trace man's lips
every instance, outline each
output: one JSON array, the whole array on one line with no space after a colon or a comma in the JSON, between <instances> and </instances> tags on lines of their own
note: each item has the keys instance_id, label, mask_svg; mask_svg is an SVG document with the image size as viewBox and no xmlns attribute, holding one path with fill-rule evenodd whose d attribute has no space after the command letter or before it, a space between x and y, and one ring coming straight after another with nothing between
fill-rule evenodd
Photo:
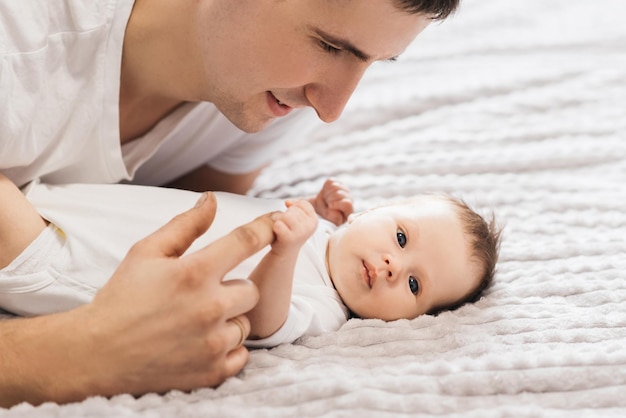
<instances>
[{"instance_id":1,"label":"man's lips","mask_svg":"<svg viewBox=\"0 0 626 418\"><path fill-rule=\"evenodd\" d=\"M270 110L275 117L280 117L285 116L291 112L292 108L287 105L279 103L279 100L274 96L271 91L266 92L267 103Z\"/></svg>"}]
</instances>

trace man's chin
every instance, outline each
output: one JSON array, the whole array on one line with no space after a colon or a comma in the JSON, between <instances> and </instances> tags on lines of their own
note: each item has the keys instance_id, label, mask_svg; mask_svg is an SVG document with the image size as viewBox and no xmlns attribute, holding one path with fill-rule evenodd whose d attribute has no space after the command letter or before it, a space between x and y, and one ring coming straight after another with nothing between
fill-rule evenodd
<instances>
[{"instance_id":1,"label":"man's chin","mask_svg":"<svg viewBox=\"0 0 626 418\"><path fill-rule=\"evenodd\" d=\"M251 134L256 133L261 131L271 124L274 119L272 118L260 118L256 119L248 117L240 114L236 115L230 115L226 113L222 112L227 119L234 125L239 129L247 133Z\"/></svg>"},{"instance_id":2,"label":"man's chin","mask_svg":"<svg viewBox=\"0 0 626 418\"><path fill-rule=\"evenodd\" d=\"M247 124L243 126L236 125L238 128L247 133L250 134L258 133L270 125L273 120L274 119L268 119L268 120L254 124Z\"/></svg>"}]
</instances>

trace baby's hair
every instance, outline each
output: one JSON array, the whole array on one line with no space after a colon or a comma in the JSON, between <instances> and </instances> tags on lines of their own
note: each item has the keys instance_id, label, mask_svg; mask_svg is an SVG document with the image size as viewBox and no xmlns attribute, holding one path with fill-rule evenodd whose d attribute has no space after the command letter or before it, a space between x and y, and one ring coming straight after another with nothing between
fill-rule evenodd
<instances>
[{"instance_id":1,"label":"baby's hair","mask_svg":"<svg viewBox=\"0 0 626 418\"><path fill-rule=\"evenodd\" d=\"M466 236L470 241L472 259L480 266L480 270L482 274L480 281L477 287L465 297L458 301L449 305L437 307L428 313L432 315L437 315L442 312L454 310L468 303L476 302L482 295L485 290L490 287L493 282L498 258L501 239L501 234L502 230L497 226L493 212L492 212L487 220L474 210L462 199L442 194L440 196L451 203L455 208L463 225Z\"/></svg>"}]
</instances>

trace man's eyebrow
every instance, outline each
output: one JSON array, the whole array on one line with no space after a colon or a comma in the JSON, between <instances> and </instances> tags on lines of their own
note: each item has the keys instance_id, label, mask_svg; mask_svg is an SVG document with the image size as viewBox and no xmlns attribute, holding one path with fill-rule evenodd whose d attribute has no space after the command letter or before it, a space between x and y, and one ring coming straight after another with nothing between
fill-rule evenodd
<instances>
[{"instance_id":1,"label":"man's eyebrow","mask_svg":"<svg viewBox=\"0 0 626 418\"><path fill-rule=\"evenodd\" d=\"M339 49L344 50L352 54L358 59L363 62L370 62L374 59L372 57L355 46L349 41L344 39L339 38L324 31L318 28L312 28L313 33L314 32L326 42L331 45ZM397 57L393 57L386 60L391 62L396 61Z\"/></svg>"}]
</instances>

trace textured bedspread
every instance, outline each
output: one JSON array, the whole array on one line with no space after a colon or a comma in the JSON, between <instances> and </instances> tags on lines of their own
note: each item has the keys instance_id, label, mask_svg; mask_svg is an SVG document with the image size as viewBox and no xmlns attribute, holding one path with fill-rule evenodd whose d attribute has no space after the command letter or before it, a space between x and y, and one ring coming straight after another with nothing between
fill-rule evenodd
<instances>
[{"instance_id":1,"label":"textured bedspread","mask_svg":"<svg viewBox=\"0 0 626 418\"><path fill-rule=\"evenodd\" d=\"M245 370L218 388L141 397L94 398L71 405L16 406L7 416L223 417L364 416L551 417L626 417L626 23L626 1L620 0L465 0L461 9L451 20L430 27L397 63L376 64L360 86L341 121L318 129L311 140L278 159L258 180L252 194L267 197L285 197L315 193L327 177L340 178L352 188L358 209L422 191L445 191L459 196L486 213L493 210L505 230L495 284L478 303L452 312L389 323L373 320L350 320L340 331L267 350L254 351Z\"/></svg>"}]
</instances>

